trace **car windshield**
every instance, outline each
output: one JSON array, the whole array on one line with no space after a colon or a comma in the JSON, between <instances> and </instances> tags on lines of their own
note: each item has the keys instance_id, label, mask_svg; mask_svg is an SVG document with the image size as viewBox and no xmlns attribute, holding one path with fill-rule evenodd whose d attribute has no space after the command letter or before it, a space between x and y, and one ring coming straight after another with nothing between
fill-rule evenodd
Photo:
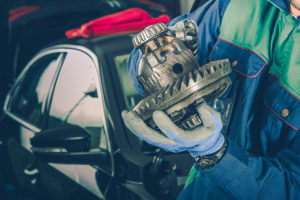
<instances>
[{"instance_id":1,"label":"car windshield","mask_svg":"<svg viewBox=\"0 0 300 200\"><path fill-rule=\"evenodd\" d=\"M129 75L127 71L127 65L130 54L128 52L127 54L123 54L114 56L113 59L114 63L116 67L117 73L120 81L122 93L123 98L126 104L127 109L130 110L134 108L137 104L143 97L135 90L130 79Z\"/></svg>"}]
</instances>

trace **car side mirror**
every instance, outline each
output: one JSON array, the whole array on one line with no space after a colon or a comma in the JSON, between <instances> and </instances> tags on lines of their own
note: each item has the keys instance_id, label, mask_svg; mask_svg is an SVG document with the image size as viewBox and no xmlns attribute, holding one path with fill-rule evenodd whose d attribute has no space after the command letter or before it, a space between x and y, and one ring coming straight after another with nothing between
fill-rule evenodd
<instances>
[{"instance_id":1,"label":"car side mirror","mask_svg":"<svg viewBox=\"0 0 300 200\"><path fill-rule=\"evenodd\" d=\"M31 140L32 150L35 155L38 159L42 161L54 163L71 164L85 164L96 165L105 162L109 162L109 156L107 152L102 150L90 152L90 136L85 129L78 126L72 125L64 125L57 127L53 128L37 133Z\"/></svg>"},{"instance_id":2,"label":"car side mirror","mask_svg":"<svg viewBox=\"0 0 300 200\"><path fill-rule=\"evenodd\" d=\"M89 96L93 98L97 98L98 97L96 85L95 84L91 84L91 86L90 84L88 88L85 92L85 95Z\"/></svg>"},{"instance_id":3,"label":"car side mirror","mask_svg":"<svg viewBox=\"0 0 300 200\"><path fill-rule=\"evenodd\" d=\"M78 126L68 125L53 128L37 133L31 140L32 150L35 151L60 152L84 152L89 151L90 145L90 135L82 128Z\"/></svg>"}]
</instances>

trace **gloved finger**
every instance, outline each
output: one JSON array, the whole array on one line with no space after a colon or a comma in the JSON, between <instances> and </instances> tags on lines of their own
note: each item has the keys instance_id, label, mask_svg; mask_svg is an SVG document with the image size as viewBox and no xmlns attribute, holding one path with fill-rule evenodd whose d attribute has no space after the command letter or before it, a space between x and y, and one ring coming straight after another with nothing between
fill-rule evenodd
<instances>
[{"instance_id":1,"label":"gloved finger","mask_svg":"<svg viewBox=\"0 0 300 200\"><path fill-rule=\"evenodd\" d=\"M207 142L209 141L209 137L220 132L223 126L222 125L221 119L214 114L209 114L206 120L211 120L210 125L205 127L203 126L199 126L189 131L188 136L186 136L186 139L190 141L197 141L206 140ZM208 124L206 121L206 125Z\"/></svg>"},{"instance_id":2,"label":"gloved finger","mask_svg":"<svg viewBox=\"0 0 300 200\"><path fill-rule=\"evenodd\" d=\"M212 114L212 118L214 122L214 132L220 132L222 129L223 125L221 119L221 117L219 116L214 115L216 114Z\"/></svg>"},{"instance_id":3,"label":"gloved finger","mask_svg":"<svg viewBox=\"0 0 300 200\"><path fill-rule=\"evenodd\" d=\"M176 138L176 136L174 135L170 135L170 132L175 133L180 135L181 132L183 132L183 130L173 123L171 119L169 118L167 114L166 114L162 111L154 111L153 116L152 116L155 123L161 131L167 135L167 136L173 140L178 141L176 142L181 142L180 138Z\"/></svg>"},{"instance_id":4,"label":"gloved finger","mask_svg":"<svg viewBox=\"0 0 300 200\"><path fill-rule=\"evenodd\" d=\"M196 133L200 136L196 136L198 140L195 140L194 132L190 130L184 130L177 126L168 116L168 115L161 111L155 111L153 114L153 119L155 123L163 133L165 133L168 137L169 138L176 142L181 144L185 146L190 146L186 143L189 143L193 141L197 141L207 138L208 136L202 134Z\"/></svg>"},{"instance_id":5,"label":"gloved finger","mask_svg":"<svg viewBox=\"0 0 300 200\"><path fill-rule=\"evenodd\" d=\"M197 141L203 140L209 137L213 131L214 130L208 130L207 128L203 127L198 127L192 130L184 130L180 128L175 124L172 121L168 116L168 115L161 111L155 111L153 114L153 119L155 123L160 129L163 133L164 133L171 139L176 142L181 144L191 146L188 143L192 142Z\"/></svg>"},{"instance_id":6,"label":"gloved finger","mask_svg":"<svg viewBox=\"0 0 300 200\"><path fill-rule=\"evenodd\" d=\"M127 128L134 134L139 137L140 136L142 135L144 138L148 138L150 141L158 143L174 145L176 143L165 136L159 132L149 127L140 117L135 111L129 111L129 112L126 110L122 111L122 117Z\"/></svg>"},{"instance_id":7,"label":"gloved finger","mask_svg":"<svg viewBox=\"0 0 300 200\"><path fill-rule=\"evenodd\" d=\"M177 144L173 145L168 144L164 144L156 142L154 142L150 140L149 139L144 137L145 136L140 135L141 140L142 139L146 142L151 145L156 146L160 148L165 150L166 151L176 153L184 151L186 151L186 149L184 147Z\"/></svg>"},{"instance_id":8,"label":"gloved finger","mask_svg":"<svg viewBox=\"0 0 300 200\"><path fill-rule=\"evenodd\" d=\"M190 135L194 137L194 140L203 140L203 138L207 139L210 136L220 132L223 126L222 123L220 114L211 107L209 106L206 103L200 107L196 107L198 108L198 111L202 121L203 121L203 126L200 126L192 130L191 131Z\"/></svg>"},{"instance_id":9,"label":"gloved finger","mask_svg":"<svg viewBox=\"0 0 300 200\"><path fill-rule=\"evenodd\" d=\"M213 114L216 118L218 118L222 125L221 118L221 117L220 113L215 110L211 107L206 104L207 103L202 103L202 104L196 107L197 112L198 112L201 119L205 128L213 128L215 123L212 117Z\"/></svg>"}]
</instances>

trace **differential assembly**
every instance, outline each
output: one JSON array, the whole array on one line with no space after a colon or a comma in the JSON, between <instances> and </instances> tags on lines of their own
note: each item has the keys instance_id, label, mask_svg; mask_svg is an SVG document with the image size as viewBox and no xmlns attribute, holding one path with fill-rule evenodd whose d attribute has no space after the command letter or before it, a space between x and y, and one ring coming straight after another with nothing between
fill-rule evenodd
<instances>
[{"instance_id":1,"label":"differential assembly","mask_svg":"<svg viewBox=\"0 0 300 200\"><path fill-rule=\"evenodd\" d=\"M191 20L183 20L174 26L181 27L179 34L174 34L171 29L166 27L162 22L148 27L133 38L133 44L141 50L142 56L139 66L139 70L137 79L142 86L144 91L147 96L139 102L139 103L134 109L149 126L155 128L156 126L152 119L152 115L155 110L160 110L166 112L172 120L175 123L180 127L186 129L192 129L201 124L202 122L195 108L197 106L204 102L210 102L218 98L228 89L231 84L231 80L228 76L231 72L230 62L226 59L207 63L203 66L199 66L195 58L197 50L189 48L191 45L186 38L197 38L197 25Z\"/></svg>"}]
</instances>

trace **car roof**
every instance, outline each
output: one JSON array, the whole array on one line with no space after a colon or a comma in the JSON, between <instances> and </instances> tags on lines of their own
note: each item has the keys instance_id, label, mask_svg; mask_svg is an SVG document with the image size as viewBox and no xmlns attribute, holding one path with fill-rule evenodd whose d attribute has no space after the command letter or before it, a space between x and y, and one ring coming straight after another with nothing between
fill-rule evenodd
<instances>
[{"instance_id":1,"label":"car roof","mask_svg":"<svg viewBox=\"0 0 300 200\"><path fill-rule=\"evenodd\" d=\"M23 1L22 3L14 4L10 13L18 14L17 10L26 7L30 10L29 7L38 7L38 9L33 9L32 12L25 12L25 14L20 16L15 16L14 20L10 21L10 55L11 63L13 63L13 77L16 77L21 71L28 61L42 48L47 47L49 42L55 41L65 36L65 31L76 28L78 28L83 24L100 17L104 16L131 8L140 8L146 10L151 16L156 17L162 14L166 13L163 7L147 5L148 0L88 0L84 1L80 0L68 0L57 3L58 0L48 1L38 0L36 1Z\"/></svg>"},{"instance_id":2,"label":"car roof","mask_svg":"<svg viewBox=\"0 0 300 200\"><path fill-rule=\"evenodd\" d=\"M49 44L47 48L42 49L38 54L49 50L55 49L74 48L72 49L80 48L84 47L95 53L97 57L102 56L103 53L108 54L108 53L112 53L118 51L126 50L129 51L133 49L132 38L136 33L127 33L123 34L114 34L103 36L88 38L84 38L82 37L69 39L65 38L56 41ZM122 44L119 43L121 42Z\"/></svg>"}]
</instances>

